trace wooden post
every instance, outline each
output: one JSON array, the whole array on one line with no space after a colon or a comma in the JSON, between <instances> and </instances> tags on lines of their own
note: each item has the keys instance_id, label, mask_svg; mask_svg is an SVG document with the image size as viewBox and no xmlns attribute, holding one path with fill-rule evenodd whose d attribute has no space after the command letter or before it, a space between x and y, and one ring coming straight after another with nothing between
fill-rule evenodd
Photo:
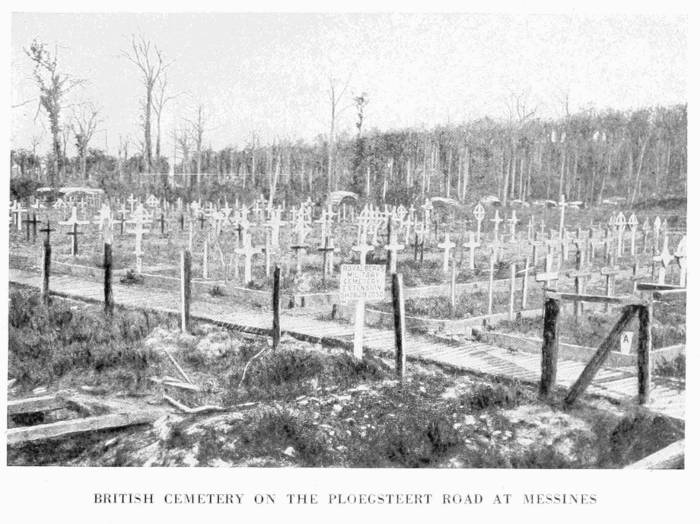
<instances>
[{"instance_id":1,"label":"wooden post","mask_svg":"<svg viewBox=\"0 0 700 524\"><path fill-rule=\"evenodd\" d=\"M280 297L279 293L280 289L280 269L278 265L275 265L273 276L272 308L273 310L272 341L272 349L276 350L279 344L281 334L280 321Z\"/></svg>"},{"instance_id":2,"label":"wooden post","mask_svg":"<svg viewBox=\"0 0 700 524\"><path fill-rule=\"evenodd\" d=\"M490 256L489 269L488 295L488 305L487 314L490 315L493 313L493 286L494 276L495 258L495 254L492 249Z\"/></svg>"},{"instance_id":3,"label":"wooden post","mask_svg":"<svg viewBox=\"0 0 700 524\"><path fill-rule=\"evenodd\" d=\"M522 271L523 275L522 287L521 308L524 311L527 307L528 284L529 268L529 258L525 258L525 266Z\"/></svg>"},{"instance_id":4,"label":"wooden post","mask_svg":"<svg viewBox=\"0 0 700 524\"><path fill-rule=\"evenodd\" d=\"M188 250L183 250L181 254L181 330L184 332L188 332L190 325L190 309L191 287L191 252Z\"/></svg>"},{"instance_id":5,"label":"wooden post","mask_svg":"<svg viewBox=\"0 0 700 524\"><path fill-rule=\"evenodd\" d=\"M406 358L404 346L405 334L405 312L403 294L403 286L402 275L394 273L392 276L392 300L394 315L394 327L396 351L396 370L397 376L402 382L405 372Z\"/></svg>"},{"instance_id":6,"label":"wooden post","mask_svg":"<svg viewBox=\"0 0 700 524\"><path fill-rule=\"evenodd\" d=\"M541 376L539 390L540 398L546 399L550 397L556 381L558 354L558 327L557 323L560 307L559 300L552 298L546 298L544 308L543 338L541 368Z\"/></svg>"},{"instance_id":7,"label":"wooden post","mask_svg":"<svg viewBox=\"0 0 700 524\"><path fill-rule=\"evenodd\" d=\"M103 260L104 276L104 308L105 314L110 315L113 313L114 304L112 286L112 243L105 241L104 246L104 256Z\"/></svg>"},{"instance_id":8,"label":"wooden post","mask_svg":"<svg viewBox=\"0 0 700 524\"><path fill-rule=\"evenodd\" d=\"M450 311L451 317L454 317L456 313L456 278L457 274L456 269L456 259L457 258L453 257L451 267L450 292Z\"/></svg>"},{"instance_id":9,"label":"wooden post","mask_svg":"<svg viewBox=\"0 0 700 524\"><path fill-rule=\"evenodd\" d=\"M365 305L365 299L358 299L355 304L354 339L353 354L356 359L363 359L363 345L364 327Z\"/></svg>"},{"instance_id":10,"label":"wooden post","mask_svg":"<svg viewBox=\"0 0 700 524\"><path fill-rule=\"evenodd\" d=\"M510 284L509 299L508 320L512 321L514 317L515 288L516 286L516 267L515 263L510 263Z\"/></svg>"},{"instance_id":11,"label":"wooden post","mask_svg":"<svg viewBox=\"0 0 700 524\"><path fill-rule=\"evenodd\" d=\"M48 306L50 302L50 292L49 287L51 259L51 245L48 239L44 243L43 254L42 277L42 299L45 305Z\"/></svg>"},{"instance_id":12,"label":"wooden post","mask_svg":"<svg viewBox=\"0 0 700 524\"><path fill-rule=\"evenodd\" d=\"M636 312L636 306L630 305L624 307L620 318L600 346L594 355L586 366L577 380L571 387L565 398L564 402L565 406L569 406L573 404L585 390L592 380L597 372L603 364L608 355L619 342L620 335Z\"/></svg>"},{"instance_id":13,"label":"wooden post","mask_svg":"<svg viewBox=\"0 0 700 524\"><path fill-rule=\"evenodd\" d=\"M203 250L202 271L202 278L206 280L209 278L208 271L208 235L205 235L204 240Z\"/></svg>"},{"instance_id":14,"label":"wooden post","mask_svg":"<svg viewBox=\"0 0 700 524\"><path fill-rule=\"evenodd\" d=\"M639 307L639 323L638 346L637 360L638 376L638 402L643 405L648 401L650 389L650 384L651 366L650 355L652 344L652 304Z\"/></svg>"}]
</instances>

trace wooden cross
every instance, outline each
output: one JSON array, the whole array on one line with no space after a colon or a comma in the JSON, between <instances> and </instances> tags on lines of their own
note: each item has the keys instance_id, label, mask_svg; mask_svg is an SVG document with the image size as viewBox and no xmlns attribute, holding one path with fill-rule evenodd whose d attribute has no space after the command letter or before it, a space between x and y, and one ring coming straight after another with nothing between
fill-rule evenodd
<instances>
[{"instance_id":1,"label":"wooden cross","mask_svg":"<svg viewBox=\"0 0 700 524\"><path fill-rule=\"evenodd\" d=\"M630 253L633 258L636 254L636 233L638 225L638 220L635 214L633 212L629 218L627 224L629 226L631 234L630 245Z\"/></svg>"},{"instance_id":2,"label":"wooden cross","mask_svg":"<svg viewBox=\"0 0 700 524\"><path fill-rule=\"evenodd\" d=\"M22 227L21 225L23 221L22 220L22 214L28 211L28 210L23 208L21 202L18 202L16 206L14 207L13 212L15 216L15 220L17 229L17 231L21 231Z\"/></svg>"},{"instance_id":3,"label":"wooden cross","mask_svg":"<svg viewBox=\"0 0 700 524\"><path fill-rule=\"evenodd\" d=\"M270 219L268 225L271 231L271 245L275 247L279 246L279 238L280 226L287 223L281 220L281 211L278 207L277 209L272 211Z\"/></svg>"},{"instance_id":4,"label":"wooden cross","mask_svg":"<svg viewBox=\"0 0 700 524\"><path fill-rule=\"evenodd\" d=\"M481 229L483 220L485 216L485 210L482 204L478 203L474 209L473 214L477 222L476 242L480 243Z\"/></svg>"},{"instance_id":5,"label":"wooden cross","mask_svg":"<svg viewBox=\"0 0 700 524\"><path fill-rule=\"evenodd\" d=\"M414 262L418 261L418 251L420 247L420 263L423 264L424 244L424 238L421 230L420 230L417 227L414 233L414 243L411 245L414 249ZM420 244L418 241L420 235L421 239ZM419 236L419 231L421 232Z\"/></svg>"},{"instance_id":6,"label":"wooden cross","mask_svg":"<svg viewBox=\"0 0 700 524\"><path fill-rule=\"evenodd\" d=\"M326 235L323 246L322 246L317 249L322 253L323 263L323 281L325 282L326 276L332 275L333 271L333 255L337 249L334 246L334 242L332 237Z\"/></svg>"},{"instance_id":7,"label":"wooden cross","mask_svg":"<svg viewBox=\"0 0 700 524\"><path fill-rule=\"evenodd\" d=\"M674 255L679 266L679 284L682 288L686 286L687 262L686 240L686 236L683 236L676 248Z\"/></svg>"},{"instance_id":8,"label":"wooden cross","mask_svg":"<svg viewBox=\"0 0 700 524\"><path fill-rule=\"evenodd\" d=\"M568 205L565 199L565 195L561 193L560 198L558 205L560 209L559 233L559 237L562 238L564 230L565 214L565 210Z\"/></svg>"},{"instance_id":9,"label":"wooden cross","mask_svg":"<svg viewBox=\"0 0 700 524\"><path fill-rule=\"evenodd\" d=\"M41 221L37 220L36 213L32 213L32 219L29 219L29 215L23 222L27 224L26 231L26 238L27 242L29 241L30 231L29 225L32 224L32 242L36 242L37 224L42 223Z\"/></svg>"},{"instance_id":10,"label":"wooden cross","mask_svg":"<svg viewBox=\"0 0 700 524\"><path fill-rule=\"evenodd\" d=\"M443 255L443 272L447 273L449 269L449 263L450 251L457 245L449 239L449 232L445 232L444 241L436 246L439 248L444 250Z\"/></svg>"},{"instance_id":11,"label":"wooden cross","mask_svg":"<svg viewBox=\"0 0 700 524\"><path fill-rule=\"evenodd\" d=\"M657 215L653 223L653 227L654 239L653 237L654 245L654 250L653 252L656 256L659 252L659 237L661 229L661 219Z\"/></svg>"},{"instance_id":12,"label":"wooden cross","mask_svg":"<svg viewBox=\"0 0 700 524\"><path fill-rule=\"evenodd\" d=\"M643 254L646 254L648 250L648 236L651 230L651 226L649 222L649 218L647 217L643 223L641 228L643 233L643 248L642 250Z\"/></svg>"},{"instance_id":13,"label":"wooden cross","mask_svg":"<svg viewBox=\"0 0 700 524\"><path fill-rule=\"evenodd\" d=\"M524 310L527 308L528 282L529 273L530 269L530 261L528 257L525 257L524 264L524 268L516 273L519 275L522 275L522 288L521 305L521 309Z\"/></svg>"},{"instance_id":14,"label":"wooden cross","mask_svg":"<svg viewBox=\"0 0 700 524\"><path fill-rule=\"evenodd\" d=\"M77 256L78 252L78 240L77 242L78 235L83 233L78 232L77 228L78 224L85 224L85 221L79 221L77 217L77 207L73 205L71 212L71 216L67 221L59 222L60 225L67 225L71 227L71 231L68 232L67 235L72 236L73 240L71 244L71 256Z\"/></svg>"},{"instance_id":15,"label":"wooden cross","mask_svg":"<svg viewBox=\"0 0 700 524\"><path fill-rule=\"evenodd\" d=\"M82 232L78 232L78 221L72 223L72 229L66 234L73 237L71 245L71 256L78 256L78 235L83 234Z\"/></svg>"},{"instance_id":16,"label":"wooden cross","mask_svg":"<svg viewBox=\"0 0 700 524\"><path fill-rule=\"evenodd\" d=\"M617 216L614 224L617 230L617 257L622 257L623 237L624 231L627 224L627 220L621 211Z\"/></svg>"},{"instance_id":17,"label":"wooden cross","mask_svg":"<svg viewBox=\"0 0 700 524\"><path fill-rule=\"evenodd\" d=\"M516 211L512 209L512 213L511 218L510 218L506 221L509 223L510 235L510 240L511 242L515 242L515 230L516 226L519 221L516 216Z\"/></svg>"},{"instance_id":18,"label":"wooden cross","mask_svg":"<svg viewBox=\"0 0 700 524\"><path fill-rule=\"evenodd\" d=\"M472 272L475 268L475 251L481 244L475 238L474 231L469 231L468 235L469 241L461 245L469 250L469 263L468 267Z\"/></svg>"},{"instance_id":19,"label":"wooden cross","mask_svg":"<svg viewBox=\"0 0 700 524\"><path fill-rule=\"evenodd\" d=\"M659 255L653 257L653 262L660 262L660 265L658 273L658 284L665 284L666 274L667 269L670 264L673 260L673 257L670 253L668 247L668 237L664 236L663 246L661 251Z\"/></svg>"},{"instance_id":20,"label":"wooden cross","mask_svg":"<svg viewBox=\"0 0 700 524\"><path fill-rule=\"evenodd\" d=\"M556 282L559 277L558 272L552 270L552 255L548 254L545 258L545 268L543 273L536 274L535 279L538 282L543 282L543 288L545 291L550 288L550 284L552 281Z\"/></svg>"},{"instance_id":21,"label":"wooden cross","mask_svg":"<svg viewBox=\"0 0 700 524\"><path fill-rule=\"evenodd\" d=\"M47 219L46 226L44 229L40 229L39 232L44 233L46 233L45 244L50 244L50 233L56 230L50 227L50 220Z\"/></svg>"},{"instance_id":22,"label":"wooden cross","mask_svg":"<svg viewBox=\"0 0 700 524\"><path fill-rule=\"evenodd\" d=\"M133 194L130 194L129 198L127 200L130 206L130 212L133 213L134 209L134 204L138 202L138 199L134 198Z\"/></svg>"},{"instance_id":23,"label":"wooden cross","mask_svg":"<svg viewBox=\"0 0 700 524\"><path fill-rule=\"evenodd\" d=\"M366 256L368 252L373 251L374 247L366 243L366 238L364 234L358 244L358 245L353 246L352 250L359 253L359 262L362 267L366 264Z\"/></svg>"},{"instance_id":24,"label":"wooden cross","mask_svg":"<svg viewBox=\"0 0 700 524\"><path fill-rule=\"evenodd\" d=\"M142 246L143 234L148 231L143 227L146 223L146 212L142 204L139 204L132 218L129 222L135 224L134 234L135 238L136 273L141 275L142 269L142 257L143 253Z\"/></svg>"},{"instance_id":25,"label":"wooden cross","mask_svg":"<svg viewBox=\"0 0 700 524\"><path fill-rule=\"evenodd\" d=\"M538 263L539 258L538 257L538 247L541 246L545 245L545 243L540 241L536 241L534 240L529 242L529 243L532 247L532 254L531 259L533 268L536 270Z\"/></svg>"},{"instance_id":26,"label":"wooden cross","mask_svg":"<svg viewBox=\"0 0 700 524\"><path fill-rule=\"evenodd\" d=\"M250 234L246 233L244 236L244 243L243 247L235 249L235 253L244 256L244 280L247 285L252 281L252 259L255 254L261 253L261 250L252 246Z\"/></svg>"},{"instance_id":27,"label":"wooden cross","mask_svg":"<svg viewBox=\"0 0 700 524\"><path fill-rule=\"evenodd\" d=\"M494 241L498 242L499 238L499 233L500 223L504 220L500 218L499 214L498 209L496 209L494 218L490 220L495 223L494 224L494 238L493 236Z\"/></svg>"},{"instance_id":28,"label":"wooden cross","mask_svg":"<svg viewBox=\"0 0 700 524\"><path fill-rule=\"evenodd\" d=\"M601 275L605 276L606 280L606 296L611 297L614 295L615 283L615 276L620 272L620 268L617 266L612 267L603 267L600 271ZM609 304L605 304L605 311L608 311L609 307Z\"/></svg>"},{"instance_id":29,"label":"wooden cross","mask_svg":"<svg viewBox=\"0 0 700 524\"><path fill-rule=\"evenodd\" d=\"M583 265L583 254L578 243L577 242L576 261L576 270L567 272L567 276L570 278L574 278L575 293L578 295L585 294L586 283L586 279L592 276L591 270L584 270ZM576 320L578 320L579 310L582 310L582 305L578 302L574 302L574 315Z\"/></svg>"}]
</instances>

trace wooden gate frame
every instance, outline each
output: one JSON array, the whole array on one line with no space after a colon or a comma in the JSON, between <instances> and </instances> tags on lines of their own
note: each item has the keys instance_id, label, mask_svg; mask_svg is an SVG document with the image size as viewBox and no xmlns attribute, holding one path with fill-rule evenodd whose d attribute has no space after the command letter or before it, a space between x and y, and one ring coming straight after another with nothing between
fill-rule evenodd
<instances>
[{"instance_id":1,"label":"wooden gate frame","mask_svg":"<svg viewBox=\"0 0 700 524\"><path fill-rule=\"evenodd\" d=\"M651 333L652 301L631 297L611 297L599 295L584 295L547 291L545 295L541 369L542 369L539 391L540 398L549 399L556 383L558 352L558 319L561 300L623 305L622 313L614 326L603 341L576 381L570 388L564 400L565 407L571 406L583 393L590 384L617 342L621 334L636 314L639 319L639 332L637 348L638 400L639 404L645 404L649 399L651 366L650 356L651 346ZM654 298L658 297L656 292Z\"/></svg>"}]
</instances>

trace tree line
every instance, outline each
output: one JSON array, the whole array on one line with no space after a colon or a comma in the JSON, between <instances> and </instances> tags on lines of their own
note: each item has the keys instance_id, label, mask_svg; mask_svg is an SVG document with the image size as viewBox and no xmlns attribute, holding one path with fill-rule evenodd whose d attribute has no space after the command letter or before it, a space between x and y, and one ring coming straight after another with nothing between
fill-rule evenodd
<instances>
[{"instance_id":1,"label":"tree line","mask_svg":"<svg viewBox=\"0 0 700 524\"><path fill-rule=\"evenodd\" d=\"M600 203L607 196L619 196L634 204L643 196L684 195L686 190L687 154L687 106L651 107L625 111L588 109L570 115L566 104L563 118L540 118L516 95L508 102L508 118L496 119L486 117L466 123L438 126L430 129L362 130L370 97L365 93L352 99L353 103L340 107L350 79L341 84L330 78L330 130L311 141L282 139L263 145L254 132L245 147L207 148L208 114L200 103L194 116L172 131L173 151L163 152L161 118L165 105L177 97L168 91L167 69L170 64L156 45L141 36L132 36L129 48L122 54L133 64L144 88L139 126L141 133L132 139L120 136L117 156L89 146L100 121L98 109L88 101L73 106L72 115L65 116L66 95L84 82L60 70L56 51L35 40L25 51L32 64L39 95L39 108L46 114L51 134L51 149L43 156L38 153L35 139L31 148L11 151L12 172L53 186L71 181L117 189L141 180L143 173L153 175L148 182L154 192L172 190L172 173L187 195L200 194L215 185L266 196L300 200L312 195L316 201L334 190L351 190L370 202L422 202L426 197L439 196L465 201L476 195L493 194L502 201L567 198L591 205ZM337 118L341 110L355 105L355 131L338 132ZM76 156L70 159L66 154L69 139L75 144Z\"/></svg>"}]
</instances>

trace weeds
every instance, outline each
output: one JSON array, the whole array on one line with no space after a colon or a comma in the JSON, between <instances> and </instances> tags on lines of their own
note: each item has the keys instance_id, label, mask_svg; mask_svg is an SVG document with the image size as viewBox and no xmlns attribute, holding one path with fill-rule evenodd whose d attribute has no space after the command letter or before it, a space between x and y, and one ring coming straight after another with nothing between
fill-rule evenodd
<instances>
[{"instance_id":1,"label":"weeds","mask_svg":"<svg viewBox=\"0 0 700 524\"><path fill-rule=\"evenodd\" d=\"M91 370L98 373L110 371L112 377L121 382L133 385L140 384L149 365L160 361L159 356L139 343L149 333L152 319L146 313L116 310L111 319L107 318L96 308L71 306L62 301L56 301L48 307L41 302L37 293L15 291L10 294L9 323L9 354L10 368L20 384L27 386L49 383L75 370ZM121 374L111 372L121 368Z\"/></svg>"},{"instance_id":2,"label":"weeds","mask_svg":"<svg viewBox=\"0 0 700 524\"><path fill-rule=\"evenodd\" d=\"M142 275L137 274L133 269L128 269L124 276L120 279L120 283L127 285L139 285L143 284L144 280Z\"/></svg>"}]
</instances>

